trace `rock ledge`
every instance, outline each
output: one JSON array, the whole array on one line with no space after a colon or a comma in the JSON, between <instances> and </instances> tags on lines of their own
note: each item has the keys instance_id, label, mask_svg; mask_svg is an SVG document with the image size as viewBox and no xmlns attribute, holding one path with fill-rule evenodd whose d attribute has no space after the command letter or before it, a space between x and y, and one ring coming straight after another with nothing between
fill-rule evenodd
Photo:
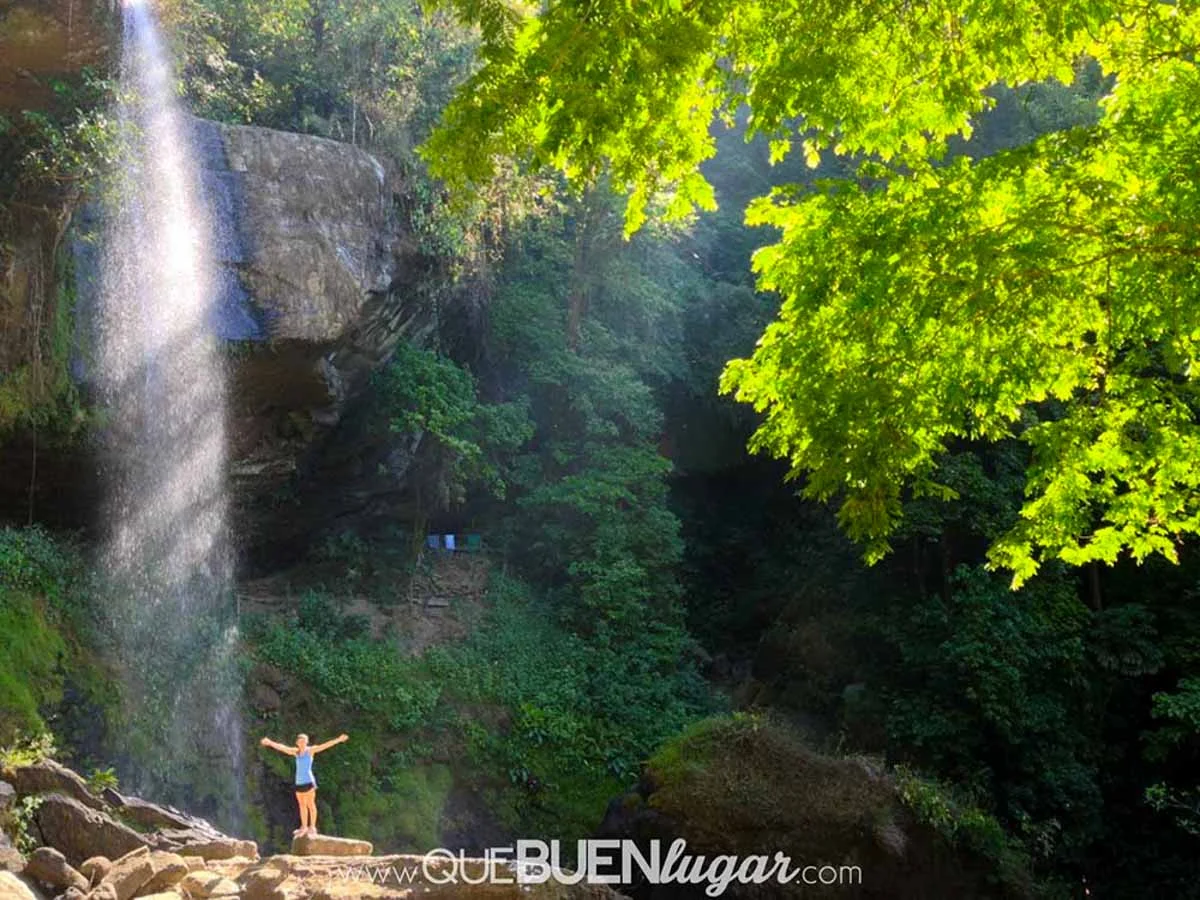
<instances>
[{"instance_id":1,"label":"rock ledge","mask_svg":"<svg viewBox=\"0 0 1200 900\"><path fill-rule=\"evenodd\" d=\"M322 835L302 835L293 839L291 850L292 855L301 856L371 857L374 849L372 842Z\"/></svg>"}]
</instances>

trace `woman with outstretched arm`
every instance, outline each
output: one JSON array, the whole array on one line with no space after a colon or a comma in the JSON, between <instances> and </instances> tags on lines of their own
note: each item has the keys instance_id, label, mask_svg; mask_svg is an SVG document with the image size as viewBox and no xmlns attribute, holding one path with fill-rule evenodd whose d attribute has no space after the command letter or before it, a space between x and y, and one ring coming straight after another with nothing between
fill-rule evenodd
<instances>
[{"instance_id":1,"label":"woman with outstretched arm","mask_svg":"<svg viewBox=\"0 0 1200 900\"><path fill-rule=\"evenodd\" d=\"M312 770L313 758L316 754L348 740L348 735L343 733L335 739L309 747L307 734L297 735L295 746L288 746L264 737L260 740L261 745L296 758L295 793L299 809L300 827L294 831L293 836L310 835L317 835L316 780Z\"/></svg>"}]
</instances>

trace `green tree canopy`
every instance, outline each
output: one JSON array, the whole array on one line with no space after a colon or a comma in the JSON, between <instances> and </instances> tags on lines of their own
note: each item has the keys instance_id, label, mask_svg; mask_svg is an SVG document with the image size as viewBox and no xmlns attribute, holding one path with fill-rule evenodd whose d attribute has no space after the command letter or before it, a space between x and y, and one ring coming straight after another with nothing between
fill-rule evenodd
<instances>
[{"instance_id":1,"label":"green tree canopy","mask_svg":"<svg viewBox=\"0 0 1200 900\"><path fill-rule=\"evenodd\" d=\"M730 363L721 385L764 415L751 446L789 460L807 495L840 501L839 521L875 558L886 550L906 493L954 496L938 482L938 459L958 441L1020 437L1030 448L1025 501L1016 524L992 546L991 559L1023 581L1050 557L1077 564L1159 554L1174 560L1179 539L1200 532L1200 430L1197 426L1196 365L1200 304L1196 302L1200 80L1193 54L1200 41L1200 4L1017 0L945 0L915 4L703 0L644 3L546 2L537 15L497 2L442 0L462 14L484 20L484 64L452 102L425 151L438 173L460 188L487 181L495 158L506 155L586 181L602 173L629 191L625 228L635 230L663 197L668 217L713 204L697 165L714 152L713 123L748 109L748 136L766 135L777 160L798 149L814 164L826 150L857 161L857 178L775 190L750 204L748 221L777 228L782 238L754 257L760 289L779 292L782 307L750 358ZM1114 79L1098 120L981 159L945 155L952 137L970 137L973 118L994 104L995 86L1055 78L1068 83L1086 57Z\"/></svg>"}]
</instances>

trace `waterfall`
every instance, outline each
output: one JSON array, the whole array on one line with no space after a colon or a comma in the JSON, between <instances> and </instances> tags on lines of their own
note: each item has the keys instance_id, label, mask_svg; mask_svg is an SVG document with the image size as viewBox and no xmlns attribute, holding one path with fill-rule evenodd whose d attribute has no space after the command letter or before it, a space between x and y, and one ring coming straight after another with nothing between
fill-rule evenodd
<instances>
[{"instance_id":1,"label":"waterfall","mask_svg":"<svg viewBox=\"0 0 1200 900\"><path fill-rule=\"evenodd\" d=\"M241 689L234 663L236 632L226 477L226 374L217 329L215 269L210 250L212 234L192 145L192 122L178 107L172 63L148 0L123 0L124 42L117 111L119 137L116 172L105 196L96 371L104 414L105 540L100 560L110 632L122 685L124 717L111 734L123 784L233 826L241 806Z\"/></svg>"}]
</instances>

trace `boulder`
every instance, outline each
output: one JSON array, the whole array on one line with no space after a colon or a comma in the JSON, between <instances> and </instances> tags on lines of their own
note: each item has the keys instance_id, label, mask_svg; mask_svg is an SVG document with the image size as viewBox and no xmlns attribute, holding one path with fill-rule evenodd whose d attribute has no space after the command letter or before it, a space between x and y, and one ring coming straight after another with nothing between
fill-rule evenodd
<instances>
[{"instance_id":1,"label":"boulder","mask_svg":"<svg viewBox=\"0 0 1200 900\"><path fill-rule=\"evenodd\" d=\"M594 837L636 841L644 854L652 840L667 848L676 838L685 840L688 854L741 857L782 852L793 860L819 860L859 867L875 883L887 889L853 892L853 897L979 897L1026 896L1020 873L1000 870L994 860L948 842L933 829L922 826L905 806L900 792L882 767L820 752L811 747L802 733L783 723L717 718L671 741L648 761L636 790L613 800ZM793 882L765 895L759 886L733 882L723 895L727 900L818 895ZM828 896L849 896L831 887Z\"/></svg>"},{"instance_id":2,"label":"boulder","mask_svg":"<svg viewBox=\"0 0 1200 900\"><path fill-rule=\"evenodd\" d=\"M311 890L305 895L306 900L412 900L413 892L409 889L401 889L375 886L362 883L345 883L333 882ZM462 890L450 895L443 889L441 893L443 897L462 897L466 895Z\"/></svg>"},{"instance_id":3,"label":"boulder","mask_svg":"<svg viewBox=\"0 0 1200 900\"><path fill-rule=\"evenodd\" d=\"M153 844L158 849L171 850L189 843L195 843L225 837L222 833L218 831L207 823L201 823L200 827L186 828L159 829L152 837Z\"/></svg>"},{"instance_id":4,"label":"boulder","mask_svg":"<svg viewBox=\"0 0 1200 900\"><path fill-rule=\"evenodd\" d=\"M103 878L98 887L111 886L117 900L130 900L140 892L155 877L156 869L153 858L146 848L142 847L122 858L115 861L109 871Z\"/></svg>"},{"instance_id":5,"label":"boulder","mask_svg":"<svg viewBox=\"0 0 1200 900\"><path fill-rule=\"evenodd\" d=\"M259 324L269 326L261 337L328 345L354 329L371 296L388 290L396 274L398 229L387 172L376 158L346 143L256 127L221 125L196 121L200 163L212 169L214 188L228 187L234 224L253 241L233 243L217 248L225 264L235 268L247 290Z\"/></svg>"},{"instance_id":6,"label":"boulder","mask_svg":"<svg viewBox=\"0 0 1200 900\"><path fill-rule=\"evenodd\" d=\"M89 808L76 800L59 794L49 794L35 812L35 821L45 843L58 849L73 866L96 855L116 859L133 850L147 845L146 839L128 827L101 811Z\"/></svg>"},{"instance_id":7,"label":"boulder","mask_svg":"<svg viewBox=\"0 0 1200 900\"><path fill-rule=\"evenodd\" d=\"M23 874L28 878L52 887L64 889L74 887L84 891L89 887L89 881L81 873L69 865L62 853L51 847L40 847L33 851L28 860Z\"/></svg>"},{"instance_id":8,"label":"boulder","mask_svg":"<svg viewBox=\"0 0 1200 900\"><path fill-rule=\"evenodd\" d=\"M897 823L888 821L876 826L873 833L877 844L885 850L892 857L901 860L905 857L908 844L908 838L905 832Z\"/></svg>"},{"instance_id":9,"label":"boulder","mask_svg":"<svg viewBox=\"0 0 1200 900\"><path fill-rule=\"evenodd\" d=\"M213 897L232 897L240 895L241 891L237 883L215 872L198 871L189 873L179 884L179 888L186 896L203 899Z\"/></svg>"},{"instance_id":10,"label":"boulder","mask_svg":"<svg viewBox=\"0 0 1200 900\"><path fill-rule=\"evenodd\" d=\"M130 860L142 857L148 857L152 850L147 846L143 845L135 848L112 861L114 866L121 863L127 862Z\"/></svg>"},{"instance_id":11,"label":"boulder","mask_svg":"<svg viewBox=\"0 0 1200 900\"><path fill-rule=\"evenodd\" d=\"M0 814L5 812L14 804L16 797L16 791L13 785L6 781L0 781Z\"/></svg>"},{"instance_id":12,"label":"boulder","mask_svg":"<svg viewBox=\"0 0 1200 900\"><path fill-rule=\"evenodd\" d=\"M12 844L9 838L4 832L0 830L0 871L9 871L15 874L24 870L25 858Z\"/></svg>"},{"instance_id":13,"label":"boulder","mask_svg":"<svg viewBox=\"0 0 1200 900\"><path fill-rule=\"evenodd\" d=\"M251 860L259 859L257 844L253 841L237 839L225 836L216 837L198 837L194 839L183 841L161 849L169 849L183 856L194 856L209 860L221 860L241 857Z\"/></svg>"},{"instance_id":14,"label":"boulder","mask_svg":"<svg viewBox=\"0 0 1200 900\"><path fill-rule=\"evenodd\" d=\"M28 796L53 793L64 795L92 809L103 810L105 804L88 786L86 782L80 775L51 759L44 759L31 764L12 768L5 770L5 776L19 796Z\"/></svg>"},{"instance_id":15,"label":"boulder","mask_svg":"<svg viewBox=\"0 0 1200 900\"><path fill-rule=\"evenodd\" d=\"M206 865L206 861L202 856L184 855L180 858L182 858L187 866L189 871L195 871L204 869Z\"/></svg>"},{"instance_id":16,"label":"boulder","mask_svg":"<svg viewBox=\"0 0 1200 900\"><path fill-rule=\"evenodd\" d=\"M274 865L269 864L261 867L253 868L244 871L238 880L242 892L243 900L279 900L281 893L279 889L281 885L287 877L287 872Z\"/></svg>"},{"instance_id":17,"label":"boulder","mask_svg":"<svg viewBox=\"0 0 1200 900\"><path fill-rule=\"evenodd\" d=\"M0 871L0 900L39 900L38 896L28 884L18 876L8 871Z\"/></svg>"},{"instance_id":18,"label":"boulder","mask_svg":"<svg viewBox=\"0 0 1200 900\"><path fill-rule=\"evenodd\" d=\"M212 841L233 840L218 830L209 823L203 820L195 820L191 827L180 829L159 829L152 838L157 849L171 850L190 845L197 845Z\"/></svg>"},{"instance_id":19,"label":"boulder","mask_svg":"<svg viewBox=\"0 0 1200 900\"><path fill-rule=\"evenodd\" d=\"M251 675L251 680L268 686L281 695L287 693L293 686L294 677L278 667L268 663L259 662L254 668Z\"/></svg>"},{"instance_id":20,"label":"boulder","mask_svg":"<svg viewBox=\"0 0 1200 900\"><path fill-rule=\"evenodd\" d=\"M151 894L143 894L139 896L138 900L179 900L183 896L175 891L164 891Z\"/></svg>"},{"instance_id":21,"label":"boulder","mask_svg":"<svg viewBox=\"0 0 1200 900\"><path fill-rule=\"evenodd\" d=\"M278 692L270 685L260 682L252 686L250 700L253 708L263 714L268 714L276 712L281 708L282 700Z\"/></svg>"},{"instance_id":22,"label":"boulder","mask_svg":"<svg viewBox=\"0 0 1200 900\"><path fill-rule=\"evenodd\" d=\"M367 841L319 835L303 835L293 838L291 851L293 855L308 856L370 856L373 852L373 844Z\"/></svg>"},{"instance_id":23,"label":"boulder","mask_svg":"<svg viewBox=\"0 0 1200 900\"><path fill-rule=\"evenodd\" d=\"M118 896L116 888L113 884L107 883L102 883L86 895L86 900L118 900Z\"/></svg>"},{"instance_id":24,"label":"boulder","mask_svg":"<svg viewBox=\"0 0 1200 900\"><path fill-rule=\"evenodd\" d=\"M142 890L147 893L164 891L174 886L190 872L188 865L183 858L177 854L160 851L156 851L150 854L151 861L154 867L154 875Z\"/></svg>"},{"instance_id":25,"label":"boulder","mask_svg":"<svg viewBox=\"0 0 1200 900\"><path fill-rule=\"evenodd\" d=\"M23 855L13 847L9 846L7 847L0 847L0 871L4 871L11 872L15 874L21 873L24 869L26 861Z\"/></svg>"},{"instance_id":26,"label":"boulder","mask_svg":"<svg viewBox=\"0 0 1200 900\"><path fill-rule=\"evenodd\" d=\"M112 861L105 857L99 856L89 858L81 863L78 867L79 872L88 879L90 884L98 884L112 868Z\"/></svg>"}]
</instances>

